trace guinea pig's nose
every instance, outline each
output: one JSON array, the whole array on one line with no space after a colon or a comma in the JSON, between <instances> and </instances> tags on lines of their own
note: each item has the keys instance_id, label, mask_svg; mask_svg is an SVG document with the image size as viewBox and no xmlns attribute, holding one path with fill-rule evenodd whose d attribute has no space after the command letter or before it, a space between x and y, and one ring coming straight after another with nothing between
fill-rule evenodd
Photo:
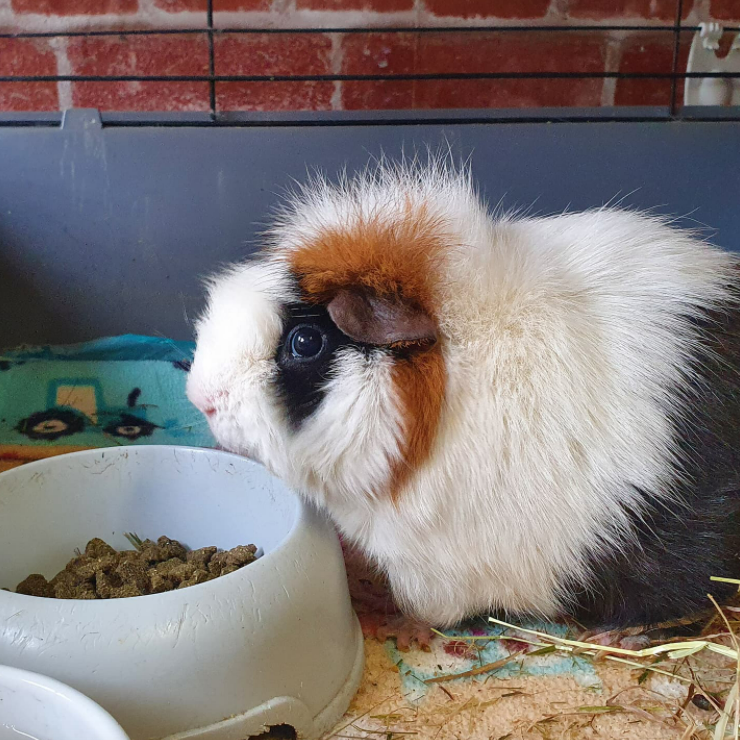
<instances>
[{"instance_id":1,"label":"guinea pig's nose","mask_svg":"<svg viewBox=\"0 0 740 740\"><path fill-rule=\"evenodd\" d=\"M216 412L216 399L226 397L227 392L223 391L212 394L208 394L204 392L195 385L190 385L187 390L187 394L190 400L197 409L207 417L213 416Z\"/></svg>"}]
</instances>

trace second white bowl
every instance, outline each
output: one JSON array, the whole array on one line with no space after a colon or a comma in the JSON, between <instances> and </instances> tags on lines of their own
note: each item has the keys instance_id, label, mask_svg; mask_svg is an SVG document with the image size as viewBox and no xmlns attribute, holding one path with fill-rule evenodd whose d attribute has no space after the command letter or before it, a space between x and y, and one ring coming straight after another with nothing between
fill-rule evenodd
<instances>
[{"instance_id":1,"label":"second white bowl","mask_svg":"<svg viewBox=\"0 0 740 740\"><path fill-rule=\"evenodd\" d=\"M120 726L109 714L87 697L57 681L41 675L6 666L0 666L0 740L22 740L28 737L37 740L130 740Z\"/></svg>"}]
</instances>

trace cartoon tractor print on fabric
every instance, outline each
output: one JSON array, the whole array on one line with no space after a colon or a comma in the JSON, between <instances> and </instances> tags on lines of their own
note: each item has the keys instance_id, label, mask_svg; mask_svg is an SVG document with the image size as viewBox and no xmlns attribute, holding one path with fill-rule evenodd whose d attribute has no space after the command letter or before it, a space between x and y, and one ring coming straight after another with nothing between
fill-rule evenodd
<instances>
[{"instance_id":1,"label":"cartoon tractor print on fabric","mask_svg":"<svg viewBox=\"0 0 740 740\"><path fill-rule=\"evenodd\" d=\"M60 380L49 383L46 410L33 413L19 422L16 430L30 439L53 441L82 432L89 426L97 427L106 435L131 441L150 436L159 426L146 419L147 411L145 406L137 404L142 391L136 387L128 394L126 407L107 407L104 401L102 389L97 381L86 379L82 380Z\"/></svg>"}]
</instances>

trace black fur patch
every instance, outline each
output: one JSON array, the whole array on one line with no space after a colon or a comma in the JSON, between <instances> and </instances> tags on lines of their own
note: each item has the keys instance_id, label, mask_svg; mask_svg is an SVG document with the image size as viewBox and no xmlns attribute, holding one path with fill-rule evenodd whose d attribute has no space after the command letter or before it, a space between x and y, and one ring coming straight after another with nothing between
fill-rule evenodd
<instances>
[{"instance_id":1,"label":"black fur patch","mask_svg":"<svg viewBox=\"0 0 740 740\"><path fill-rule=\"evenodd\" d=\"M582 624L606 629L655 623L694 615L713 608L706 594L711 593L720 601L737 592L737 587L710 581L711 576L740 578L740 374L740 311L734 308L721 315L714 315L700 328L706 337L707 352L696 358L697 382L691 393L678 400L682 414L672 414L680 447L685 481L678 486L678 493L686 505L667 508L647 491L639 491L647 503L647 510L640 515L630 511L637 542L623 552L606 557L593 555L591 565L595 588L575 595L575 608L568 611Z\"/></svg>"},{"instance_id":2,"label":"black fur patch","mask_svg":"<svg viewBox=\"0 0 740 740\"><path fill-rule=\"evenodd\" d=\"M311 415L320 404L326 393L325 387L331 376L332 367L337 351L343 348L352 347L359 349L365 353L369 352L369 347L354 341L345 335L336 327L323 306L317 306L301 303L295 303L286 307L287 313L284 323L282 335L275 358L279 369L277 381L278 390L284 401L291 424L295 430ZM291 352L290 343L291 332L297 327L303 325L314 328L321 332L324 337L324 348L318 357L311 359L295 358Z\"/></svg>"}]
</instances>

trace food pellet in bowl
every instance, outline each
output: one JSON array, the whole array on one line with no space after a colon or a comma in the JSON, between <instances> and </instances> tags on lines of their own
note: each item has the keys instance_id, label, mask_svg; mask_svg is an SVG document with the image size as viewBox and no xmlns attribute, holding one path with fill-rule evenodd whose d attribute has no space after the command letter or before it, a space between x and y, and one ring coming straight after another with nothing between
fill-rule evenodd
<instances>
[{"instance_id":1,"label":"food pellet in bowl","mask_svg":"<svg viewBox=\"0 0 740 740\"><path fill-rule=\"evenodd\" d=\"M134 535L127 535L136 549L117 551L100 538L94 538L88 542L83 553L77 551L66 567L50 580L39 574L31 574L16 586L16 593L58 599L100 599L123 598L159 593L189 587L226 575L255 561L257 549L255 545L241 545L223 552L214 546L189 550L177 541L162 535L156 542L149 539L142 541Z\"/></svg>"}]
</instances>

